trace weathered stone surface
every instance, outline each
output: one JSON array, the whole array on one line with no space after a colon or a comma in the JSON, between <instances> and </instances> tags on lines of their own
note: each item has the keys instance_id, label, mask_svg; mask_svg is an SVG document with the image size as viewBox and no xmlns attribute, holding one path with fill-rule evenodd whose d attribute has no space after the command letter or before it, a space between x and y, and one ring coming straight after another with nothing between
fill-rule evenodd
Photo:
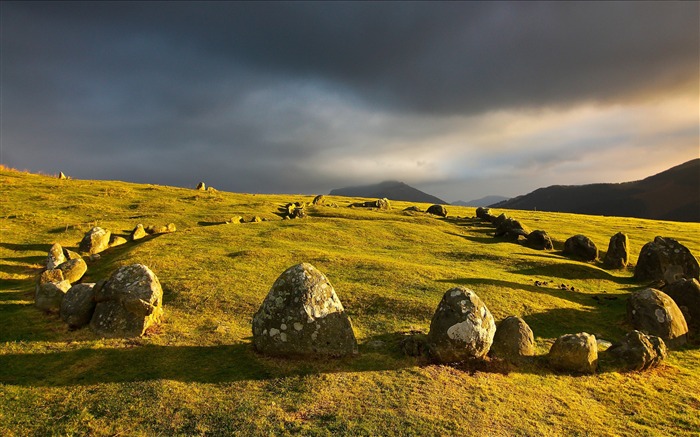
<instances>
[{"instance_id":1,"label":"weathered stone surface","mask_svg":"<svg viewBox=\"0 0 700 437\"><path fill-rule=\"evenodd\" d=\"M46 264L46 269L50 270L54 269L67 260L66 258L61 245L55 242L50 249L48 253Z\"/></svg>"},{"instance_id":2,"label":"weathered stone surface","mask_svg":"<svg viewBox=\"0 0 700 437\"><path fill-rule=\"evenodd\" d=\"M689 331L696 337L700 336L700 282L696 279L681 279L662 288L662 291L674 300L683 314L689 327Z\"/></svg>"},{"instance_id":3,"label":"weathered stone surface","mask_svg":"<svg viewBox=\"0 0 700 437\"><path fill-rule=\"evenodd\" d=\"M525 357L532 356L535 354L534 343L534 336L532 330L522 318L514 316L509 316L497 324L495 335L491 346L489 355L498 358L513 362L517 362Z\"/></svg>"},{"instance_id":4,"label":"weathered stone surface","mask_svg":"<svg viewBox=\"0 0 700 437\"><path fill-rule=\"evenodd\" d=\"M426 211L426 212L430 214L435 215L442 217L446 217L448 213L446 207L443 205L434 204L429 207Z\"/></svg>"},{"instance_id":5,"label":"weathered stone surface","mask_svg":"<svg viewBox=\"0 0 700 437\"><path fill-rule=\"evenodd\" d=\"M657 236L654 241L645 244L641 250L635 269L635 279L640 280L662 280L668 283L672 283L682 278L691 279L700 279L700 267L697 260L687 248L673 238Z\"/></svg>"},{"instance_id":6,"label":"weathered stone surface","mask_svg":"<svg viewBox=\"0 0 700 437\"><path fill-rule=\"evenodd\" d=\"M535 249L544 250L553 250L553 244L551 239L547 233L543 230L536 230L529 233L526 238L527 242L527 245Z\"/></svg>"},{"instance_id":7,"label":"weathered stone surface","mask_svg":"<svg viewBox=\"0 0 700 437\"><path fill-rule=\"evenodd\" d=\"M141 336L148 327L159 322L162 315L162 289L157 277L149 268L141 264L132 264L118 269L95 294L96 307L90 323L90 328L98 334L109 337L134 337Z\"/></svg>"},{"instance_id":8,"label":"weathered stone surface","mask_svg":"<svg viewBox=\"0 0 700 437\"><path fill-rule=\"evenodd\" d=\"M58 179L64 180L67 179L67 176L61 171L58 176Z\"/></svg>"},{"instance_id":9,"label":"weathered stone surface","mask_svg":"<svg viewBox=\"0 0 700 437\"><path fill-rule=\"evenodd\" d=\"M207 188L205 183L203 182L199 182L196 188L198 190L202 191L206 191Z\"/></svg>"},{"instance_id":10,"label":"weathered stone surface","mask_svg":"<svg viewBox=\"0 0 700 437\"><path fill-rule=\"evenodd\" d=\"M81 255L76 252L70 250L65 248L63 248L63 252L65 256L66 260L82 259Z\"/></svg>"},{"instance_id":11,"label":"weathered stone surface","mask_svg":"<svg viewBox=\"0 0 700 437\"><path fill-rule=\"evenodd\" d=\"M169 232L166 225L150 225L145 228L146 233L152 235L165 233Z\"/></svg>"},{"instance_id":12,"label":"weathered stone surface","mask_svg":"<svg viewBox=\"0 0 700 437\"><path fill-rule=\"evenodd\" d=\"M494 218L491 219L492 224L497 227L500 225L504 222L511 219L504 213L501 213L498 217L490 216Z\"/></svg>"},{"instance_id":13,"label":"weathered stone surface","mask_svg":"<svg viewBox=\"0 0 700 437\"><path fill-rule=\"evenodd\" d=\"M530 232L528 228L523 225L520 221L511 218L507 218L498 224L494 233L494 237L502 237L514 241L518 240L519 237L527 237Z\"/></svg>"},{"instance_id":14,"label":"weathered stone surface","mask_svg":"<svg viewBox=\"0 0 700 437\"><path fill-rule=\"evenodd\" d=\"M350 320L332 286L324 274L310 264L302 263L291 267L280 275L271 288L259 309L254 316L252 326L254 347L260 352L271 355L284 356L344 356L357 353L357 343Z\"/></svg>"},{"instance_id":15,"label":"weathered stone surface","mask_svg":"<svg viewBox=\"0 0 700 437\"><path fill-rule=\"evenodd\" d=\"M627 315L628 321L634 329L653 335L661 337L669 348L675 348L686 343L687 339L688 327L685 319L681 311L672 298L661 291L652 288L648 288L630 295L627 304Z\"/></svg>"},{"instance_id":16,"label":"weathered stone surface","mask_svg":"<svg viewBox=\"0 0 700 437\"><path fill-rule=\"evenodd\" d=\"M559 337L552 346L548 355L548 359L551 366L556 369L567 371L582 373L595 373L598 362L598 355L596 339L593 335L584 332L575 334L566 334Z\"/></svg>"},{"instance_id":17,"label":"weathered stone surface","mask_svg":"<svg viewBox=\"0 0 700 437\"><path fill-rule=\"evenodd\" d=\"M58 312L65 293L70 289L71 286L67 279L59 282L49 282L38 285L35 292L35 305L41 310L53 312Z\"/></svg>"},{"instance_id":18,"label":"weathered stone surface","mask_svg":"<svg viewBox=\"0 0 700 437\"><path fill-rule=\"evenodd\" d=\"M619 342L613 344L605 353L606 358L610 357L616 367L622 370L635 371L648 369L658 366L667 356L667 351L665 343L659 336L647 335L639 331L635 330L630 332Z\"/></svg>"},{"instance_id":19,"label":"weathered stone surface","mask_svg":"<svg viewBox=\"0 0 700 437\"><path fill-rule=\"evenodd\" d=\"M487 219L487 218L490 214L490 209L486 207L477 207L475 212L476 216L477 217L481 219Z\"/></svg>"},{"instance_id":20,"label":"weathered stone surface","mask_svg":"<svg viewBox=\"0 0 700 437\"><path fill-rule=\"evenodd\" d=\"M255 223L262 222L262 219L258 216L253 216L250 221L251 223Z\"/></svg>"},{"instance_id":21,"label":"weathered stone surface","mask_svg":"<svg viewBox=\"0 0 700 437\"><path fill-rule=\"evenodd\" d=\"M318 195L313 199L312 204L315 205L323 205L325 202L325 196L323 195Z\"/></svg>"},{"instance_id":22,"label":"weathered stone surface","mask_svg":"<svg viewBox=\"0 0 700 437\"><path fill-rule=\"evenodd\" d=\"M422 212L420 208L414 205L412 206L410 206L404 209L403 211L412 212Z\"/></svg>"},{"instance_id":23,"label":"weathered stone surface","mask_svg":"<svg viewBox=\"0 0 700 437\"><path fill-rule=\"evenodd\" d=\"M147 234L147 233L144 228L143 224L137 224L137 225L131 233L131 240L133 241L138 240L144 238Z\"/></svg>"},{"instance_id":24,"label":"weathered stone surface","mask_svg":"<svg viewBox=\"0 0 700 437\"><path fill-rule=\"evenodd\" d=\"M86 233L79 246L79 250L89 254L93 254L101 252L108 248L111 235L111 232L98 227L94 227Z\"/></svg>"},{"instance_id":25,"label":"weathered stone surface","mask_svg":"<svg viewBox=\"0 0 700 437\"><path fill-rule=\"evenodd\" d=\"M63 272L57 268L56 269L46 270L42 272L39 278L38 284L43 284L51 282L60 282L64 280Z\"/></svg>"},{"instance_id":26,"label":"weathered stone surface","mask_svg":"<svg viewBox=\"0 0 700 437\"><path fill-rule=\"evenodd\" d=\"M619 232L611 237L607 251L603 261L605 268L612 269L620 269L626 267L629 261L629 240L626 234Z\"/></svg>"},{"instance_id":27,"label":"weathered stone surface","mask_svg":"<svg viewBox=\"0 0 700 437\"><path fill-rule=\"evenodd\" d=\"M94 312L95 306L94 296L96 283L83 283L74 285L68 290L63 299L60 308L60 318L72 328L79 328L89 324Z\"/></svg>"},{"instance_id":28,"label":"weathered stone surface","mask_svg":"<svg viewBox=\"0 0 700 437\"><path fill-rule=\"evenodd\" d=\"M390 201L386 198L381 198L383 199L378 199L376 202L376 207L383 210L388 210L391 208L390 203Z\"/></svg>"},{"instance_id":29,"label":"weathered stone surface","mask_svg":"<svg viewBox=\"0 0 700 437\"><path fill-rule=\"evenodd\" d=\"M87 265L81 257L77 259L73 259L65 262L58 267L63 273L64 279L68 281L72 284L80 280L87 270Z\"/></svg>"},{"instance_id":30,"label":"weathered stone surface","mask_svg":"<svg viewBox=\"0 0 700 437\"><path fill-rule=\"evenodd\" d=\"M228 223L239 224L244 222L244 221L243 217L239 216L233 216L228 222Z\"/></svg>"},{"instance_id":31,"label":"weathered stone surface","mask_svg":"<svg viewBox=\"0 0 700 437\"><path fill-rule=\"evenodd\" d=\"M563 254L573 258L579 259L585 261L595 261L598 257L598 248L592 240L584 235L579 234L574 236L573 236L566 240L564 246Z\"/></svg>"},{"instance_id":32,"label":"weathered stone surface","mask_svg":"<svg viewBox=\"0 0 700 437\"><path fill-rule=\"evenodd\" d=\"M112 235L110 241L109 246L112 247L118 246L127 243L127 240L124 238L116 235Z\"/></svg>"},{"instance_id":33,"label":"weathered stone surface","mask_svg":"<svg viewBox=\"0 0 700 437\"><path fill-rule=\"evenodd\" d=\"M428 338L429 352L434 361L445 363L460 361L471 358L482 358L487 354L492 343L496 330L495 322L488 309L475 292L465 287L454 287L445 293L432 318Z\"/></svg>"}]
</instances>

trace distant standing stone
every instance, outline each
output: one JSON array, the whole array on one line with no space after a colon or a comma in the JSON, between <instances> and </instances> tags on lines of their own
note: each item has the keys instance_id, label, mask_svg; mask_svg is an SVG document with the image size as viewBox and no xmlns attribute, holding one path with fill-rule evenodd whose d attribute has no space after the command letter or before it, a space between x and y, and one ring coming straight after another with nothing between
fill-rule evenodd
<instances>
[{"instance_id":1,"label":"distant standing stone","mask_svg":"<svg viewBox=\"0 0 700 437\"><path fill-rule=\"evenodd\" d=\"M94 227L86 233L79 246L79 250L89 254L93 254L101 252L108 248L111 235L111 232L98 227Z\"/></svg>"},{"instance_id":2,"label":"distant standing stone","mask_svg":"<svg viewBox=\"0 0 700 437\"><path fill-rule=\"evenodd\" d=\"M144 238L147 234L144 228L143 224L138 224L134 229L131 234L131 238L133 242L134 241Z\"/></svg>"},{"instance_id":3,"label":"distant standing stone","mask_svg":"<svg viewBox=\"0 0 700 437\"><path fill-rule=\"evenodd\" d=\"M64 180L67 179L67 176L61 171L58 176L58 179Z\"/></svg>"},{"instance_id":4,"label":"distant standing stone","mask_svg":"<svg viewBox=\"0 0 700 437\"><path fill-rule=\"evenodd\" d=\"M390 205L390 201L386 198L381 198L383 199L378 199L376 202L376 207L383 210L388 210L391 208Z\"/></svg>"},{"instance_id":5,"label":"distant standing stone","mask_svg":"<svg viewBox=\"0 0 700 437\"><path fill-rule=\"evenodd\" d=\"M687 323L681 311L673 299L661 291L652 288L648 288L641 291L634 293L628 298L627 307L627 314L628 322L636 329L645 333L661 337L669 348L675 348L686 343L688 330Z\"/></svg>"},{"instance_id":6,"label":"distant standing stone","mask_svg":"<svg viewBox=\"0 0 700 437\"><path fill-rule=\"evenodd\" d=\"M202 191L206 191L206 184L203 182L199 182L199 183L196 188L198 190Z\"/></svg>"},{"instance_id":7,"label":"distant standing stone","mask_svg":"<svg viewBox=\"0 0 700 437\"><path fill-rule=\"evenodd\" d=\"M318 195L313 199L312 204L315 205L323 205L325 202L325 196L323 195Z\"/></svg>"},{"instance_id":8,"label":"distant standing stone","mask_svg":"<svg viewBox=\"0 0 700 437\"><path fill-rule=\"evenodd\" d=\"M492 345L490 349L489 355L509 361L514 362L519 362L522 358L535 355L534 342L534 335L531 329L528 325L522 318L514 316L509 316L497 324L496 330Z\"/></svg>"},{"instance_id":9,"label":"distant standing stone","mask_svg":"<svg viewBox=\"0 0 700 437\"><path fill-rule=\"evenodd\" d=\"M604 258L604 266L609 269L620 269L626 267L629 261L629 240L626 234L619 232L612 236L610 240L607 252Z\"/></svg>"},{"instance_id":10,"label":"distant standing stone","mask_svg":"<svg viewBox=\"0 0 700 437\"><path fill-rule=\"evenodd\" d=\"M60 318L72 328L78 328L88 325L93 315L96 304L94 301L95 289L96 284L92 283L84 283L74 285L68 290L63 299L60 308Z\"/></svg>"},{"instance_id":11,"label":"distant standing stone","mask_svg":"<svg viewBox=\"0 0 700 437\"><path fill-rule=\"evenodd\" d=\"M67 260L64 254L63 249L60 244L54 243L50 249L47 257L46 268L49 270L53 269L57 267L61 264Z\"/></svg>"},{"instance_id":12,"label":"distant standing stone","mask_svg":"<svg viewBox=\"0 0 700 437\"><path fill-rule=\"evenodd\" d=\"M644 370L658 366L667 356L667 349L665 343L659 336L647 335L640 331L634 330L625 335L621 341L614 344L606 350L605 355L610 356L618 367L624 370L633 371L637 371Z\"/></svg>"},{"instance_id":13,"label":"distant standing stone","mask_svg":"<svg viewBox=\"0 0 700 437\"><path fill-rule=\"evenodd\" d=\"M598 248L592 240L584 235L579 234L569 238L565 241L563 253L568 256L585 261L595 261L598 257Z\"/></svg>"},{"instance_id":14,"label":"distant standing stone","mask_svg":"<svg viewBox=\"0 0 700 437\"><path fill-rule=\"evenodd\" d=\"M127 243L127 240L124 238L116 235L112 235L111 237L109 246L112 247L118 246Z\"/></svg>"},{"instance_id":15,"label":"distant standing stone","mask_svg":"<svg viewBox=\"0 0 700 437\"><path fill-rule=\"evenodd\" d=\"M598 361L598 354L595 336L584 332L576 334L566 334L559 337L552 346L548 355L548 359L551 366L556 369L580 373L595 373Z\"/></svg>"},{"instance_id":16,"label":"distant standing stone","mask_svg":"<svg viewBox=\"0 0 700 437\"><path fill-rule=\"evenodd\" d=\"M477 217L481 219L487 219L490 214L490 209L486 207L477 207L475 212L476 216Z\"/></svg>"},{"instance_id":17,"label":"distant standing stone","mask_svg":"<svg viewBox=\"0 0 700 437\"><path fill-rule=\"evenodd\" d=\"M448 213L446 207L443 205L434 204L429 207L426 212L430 214L435 215L442 217L446 217Z\"/></svg>"},{"instance_id":18,"label":"distant standing stone","mask_svg":"<svg viewBox=\"0 0 700 437\"><path fill-rule=\"evenodd\" d=\"M700 279L700 267L697 260L687 248L673 238L657 236L654 241L646 244L642 247L635 269L635 279L640 280L662 280L668 283L672 283L682 278L691 279Z\"/></svg>"}]
</instances>

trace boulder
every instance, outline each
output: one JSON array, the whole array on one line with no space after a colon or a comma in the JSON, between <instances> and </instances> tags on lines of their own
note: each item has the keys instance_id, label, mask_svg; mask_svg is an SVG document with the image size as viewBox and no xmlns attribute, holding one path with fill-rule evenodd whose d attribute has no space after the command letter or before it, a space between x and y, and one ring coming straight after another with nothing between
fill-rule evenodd
<instances>
[{"instance_id":1,"label":"boulder","mask_svg":"<svg viewBox=\"0 0 700 437\"><path fill-rule=\"evenodd\" d=\"M482 358L487 354L492 343L496 330L495 322L488 309L475 292L465 287L454 287L445 293L432 318L428 338L428 345L430 356L437 362L445 363L461 361L472 358Z\"/></svg>"},{"instance_id":2,"label":"boulder","mask_svg":"<svg viewBox=\"0 0 700 437\"><path fill-rule=\"evenodd\" d=\"M151 235L167 233L169 232L167 226L165 225L150 225L145 228L146 233Z\"/></svg>"},{"instance_id":3,"label":"boulder","mask_svg":"<svg viewBox=\"0 0 700 437\"><path fill-rule=\"evenodd\" d=\"M48 253L46 264L46 269L51 270L57 267L61 264L66 261L66 257L60 244L54 243L51 247Z\"/></svg>"},{"instance_id":4,"label":"boulder","mask_svg":"<svg viewBox=\"0 0 700 437\"><path fill-rule=\"evenodd\" d=\"M109 247L113 247L125 244L128 241L124 238L116 235L112 235L110 240Z\"/></svg>"},{"instance_id":5,"label":"boulder","mask_svg":"<svg viewBox=\"0 0 700 437\"><path fill-rule=\"evenodd\" d=\"M673 299L683 314L689 327L689 331L695 336L700 336L700 282L696 279L682 279L667 285L662 288L663 292Z\"/></svg>"},{"instance_id":6,"label":"boulder","mask_svg":"<svg viewBox=\"0 0 700 437\"><path fill-rule=\"evenodd\" d=\"M58 179L64 180L68 178L67 177L62 171L60 173L59 171Z\"/></svg>"},{"instance_id":7,"label":"boulder","mask_svg":"<svg viewBox=\"0 0 700 437\"><path fill-rule=\"evenodd\" d=\"M35 303L36 307L42 310L52 312L58 312L65 294L71 287L71 284L66 280L61 281L41 283L37 286L35 293Z\"/></svg>"},{"instance_id":8,"label":"boulder","mask_svg":"<svg viewBox=\"0 0 700 437\"><path fill-rule=\"evenodd\" d=\"M403 211L410 212L422 212L420 208L414 205L412 206L410 206L404 209Z\"/></svg>"},{"instance_id":9,"label":"boulder","mask_svg":"<svg viewBox=\"0 0 700 437\"><path fill-rule=\"evenodd\" d=\"M494 237L502 237L513 241L517 241L521 236L526 237L528 236L530 232L522 223L517 220L509 218L504 219L506 220L501 221L499 225L498 224L494 233Z\"/></svg>"},{"instance_id":10,"label":"boulder","mask_svg":"<svg viewBox=\"0 0 700 437\"><path fill-rule=\"evenodd\" d=\"M39 278L38 285L47 283L52 282L60 282L64 280L63 272L57 268L56 269L46 270L42 272Z\"/></svg>"},{"instance_id":11,"label":"boulder","mask_svg":"<svg viewBox=\"0 0 700 437\"><path fill-rule=\"evenodd\" d=\"M477 217L481 219L486 219L490 214L490 209L486 207L477 207L475 212L476 216Z\"/></svg>"},{"instance_id":12,"label":"boulder","mask_svg":"<svg viewBox=\"0 0 700 437\"><path fill-rule=\"evenodd\" d=\"M72 251L68 249L64 248L63 251L64 255L66 259L67 260L82 259L81 255L76 252Z\"/></svg>"},{"instance_id":13,"label":"boulder","mask_svg":"<svg viewBox=\"0 0 700 437\"><path fill-rule=\"evenodd\" d=\"M497 324L495 335L490 350L489 355L496 358L500 358L512 362L517 362L521 360L525 357L535 355L534 342L534 336L532 330L522 318L514 316L509 316Z\"/></svg>"},{"instance_id":14,"label":"boulder","mask_svg":"<svg viewBox=\"0 0 700 437\"><path fill-rule=\"evenodd\" d=\"M553 244L551 239L547 233L543 230L536 230L529 233L526 237L527 245L535 249L542 250L553 250Z\"/></svg>"},{"instance_id":15,"label":"boulder","mask_svg":"<svg viewBox=\"0 0 700 437\"><path fill-rule=\"evenodd\" d=\"M58 267L62 272L65 280L69 281L72 284L80 280L87 271L87 265L81 257L77 259L73 259L65 262Z\"/></svg>"},{"instance_id":16,"label":"boulder","mask_svg":"<svg viewBox=\"0 0 700 437\"><path fill-rule=\"evenodd\" d=\"M665 343L659 336L647 335L639 331L635 330L630 332L620 341L615 343L605 351L605 356L610 358L614 363L615 367L622 370L633 371L644 370L658 366L667 356L667 351Z\"/></svg>"},{"instance_id":17,"label":"boulder","mask_svg":"<svg viewBox=\"0 0 700 437\"><path fill-rule=\"evenodd\" d=\"M308 263L301 263L289 268L279 276L272 286L259 309L254 315L252 324L253 344L258 351L268 355L285 356L345 356L357 353L357 343L351 323L333 287L324 274Z\"/></svg>"},{"instance_id":18,"label":"boulder","mask_svg":"<svg viewBox=\"0 0 700 437\"><path fill-rule=\"evenodd\" d=\"M243 217L239 216L234 216L229 220L228 219L227 223L232 223L236 224L243 223L244 221Z\"/></svg>"},{"instance_id":19,"label":"boulder","mask_svg":"<svg viewBox=\"0 0 700 437\"><path fill-rule=\"evenodd\" d=\"M675 348L686 343L688 330L687 323L681 311L671 297L656 289L648 288L632 294L629 298L627 304L627 318L632 327L647 334L655 335L661 337L669 348Z\"/></svg>"},{"instance_id":20,"label":"boulder","mask_svg":"<svg viewBox=\"0 0 700 437\"><path fill-rule=\"evenodd\" d=\"M94 313L95 305L94 297L96 284L92 283L74 284L66 293L62 301L60 308L60 318L72 328L80 328L89 324Z\"/></svg>"},{"instance_id":21,"label":"boulder","mask_svg":"<svg viewBox=\"0 0 700 437\"><path fill-rule=\"evenodd\" d=\"M137 226L135 227L131 233L131 240L134 241L144 238L147 234L144 228L143 224L137 224Z\"/></svg>"},{"instance_id":22,"label":"boulder","mask_svg":"<svg viewBox=\"0 0 700 437\"><path fill-rule=\"evenodd\" d=\"M492 216L491 222L494 226L498 227L500 225L504 222L510 219L505 213L501 213L500 215L496 217Z\"/></svg>"},{"instance_id":23,"label":"boulder","mask_svg":"<svg viewBox=\"0 0 700 437\"><path fill-rule=\"evenodd\" d=\"M552 346L548 355L548 361L553 368L560 370L581 373L595 373L598 361L598 355L596 339L593 335L584 332L575 334L566 334L559 337Z\"/></svg>"},{"instance_id":24,"label":"boulder","mask_svg":"<svg viewBox=\"0 0 700 437\"><path fill-rule=\"evenodd\" d=\"M383 210L389 210L390 208L390 202L387 198L384 198L376 200L376 207Z\"/></svg>"},{"instance_id":25,"label":"boulder","mask_svg":"<svg viewBox=\"0 0 700 437\"><path fill-rule=\"evenodd\" d=\"M426 211L426 212L430 214L435 215L442 217L446 217L448 213L446 207L443 205L434 204L429 207Z\"/></svg>"},{"instance_id":26,"label":"boulder","mask_svg":"<svg viewBox=\"0 0 700 437\"><path fill-rule=\"evenodd\" d=\"M605 269L621 269L626 267L629 261L629 240L626 234L619 232L611 237L607 251L603 261Z\"/></svg>"},{"instance_id":27,"label":"boulder","mask_svg":"<svg viewBox=\"0 0 700 437\"><path fill-rule=\"evenodd\" d=\"M258 216L253 216L250 221L251 223L255 223L262 222L262 219Z\"/></svg>"},{"instance_id":28,"label":"boulder","mask_svg":"<svg viewBox=\"0 0 700 437\"><path fill-rule=\"evenodd\" d=\"M79 250L89 254L93 254L101 252L108 248L111 235L111 232L98 227L94 227L86 233L79 246Z\"/></svg>"},{"instance_id":29,"label":"boulder","mask_svg":"<svg viewBox=\"0 0 700 437\"><path fill-rule=\"evenodd\" d=\"M634 277L638 280L651 280L653 281L662 280L668 283L672 283L682 278L691 279L700 279L700 267L697 260L687 248L674 239L667 237L663 237L657 236L654 241L646 244L642 247L635 269Z\"/></svg>"},{"instance_id":30,"label":"boulder","mask_svg":"<svg viewBox=\"0 0 700 437\"><path fill-rule=\"evenodd\" d=\"M196 185L196 190L202 191L206 191L206 184L203 182L199 182L197 186Z\"/></svg>"},{"instance_id":31,"label":"boulder","mask_svg":"<svg viewBox=\"0 0 700 437\"><path fill-rule=\"evenodd\" d=\"M584 235L580 234L573 236L566 240L564 246L563 254L573 258L585 261L595 261L598 257L598 248L592 240Z\"/></svg>"},{"instance_id":32,"label":"boulder","mask_svg":"<svg viewBox=\"0 0 700 437\"><path fill-rule=\"evenodd\" d=\"M159 322L162 315L162 289L159 281L155 274L147 267L141 264L133 264L120 268L112 274L100 289L96 290L94 298L96 303L95 310L90 322L91 329L98 334L107 337L137 337L142 335L148 327Z\"/></svg>"},{"instance_id":33,"label":"boulder","mask_svg":"<svg viewBox=\"0 0 700 437\"><path fill-rule=\"evenodd\" d=\"M323 205L325 202L325 196L323 195L318 195L313 199L312 204L315 205Z\"/></svg>"}]
</instances>

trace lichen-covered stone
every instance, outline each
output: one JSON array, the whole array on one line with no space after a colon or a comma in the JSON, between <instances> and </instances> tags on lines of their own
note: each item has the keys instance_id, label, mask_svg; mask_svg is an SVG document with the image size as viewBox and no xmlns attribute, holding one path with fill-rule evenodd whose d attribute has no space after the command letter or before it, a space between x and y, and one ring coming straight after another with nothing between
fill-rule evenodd
<instances>
[{"instance_id":1,"label":"lichen-covered stone","mask_svg":"<svg viewBox=\"0 0 700 437\"><path fill-rule=\"evenodd\" d=\"M673 299L661 291L653 288L648 288L630 295L627 304L627 315L628 321L634 329L653 335L661 337L669 348L673 349L686 343L688 330L687 323L681 311Z\"/></svg>"},{"instance_id":2,"label":"lichen-covered stone","mask_svg":"<svg viewBox=\"0 0 700 437\"><path fill-rule=\"evenodd\" d=\"M620 269L626 267L629 261L629 240L626 234L619 232L611 237L607 251L603 261L605 268L612 269Z\"/></svg>"},{"instance_id":3,"label":"lichen-covered stone","mask_svg":"<svg viewBox=\"0 0 700 437\"><path fill-rule=\"evenodd\" d=\"M434 204L429 207L426 211L429 214L436 215L442 217L446 217L448 214L446 207L443 205Z\"/></svg>"},{"instance_id":4,"label":"lichen-covered stone","mask_svg":"<svg viewBox=\"0 0 700 437\"><path fill-rule=\"evenodd\" d=\"M659 336L647 335L640 331L634 330L625 335L621 341L614 344L605 351L605 356L610 358L613 362L614 366L622 370L635 371L644 370L658 366L667 356L667 349L665 343Z\"/></svg>"},{"instance_id":5,"label":"lichen-covered stone","mask_svg":"<svg viewBox=\"0 0 700 437\"><path fill-rule=\"evenodd\" d=\"M82 259L81 255L76 252L70 250L65 248L63 248L63 252L65 256L66 260Z\"/></svg>"},{"instance_id":6,"label":"lichen-covered stone","mask_svg":"<svg viewBox=\"0 0 700 437\"><path fill-rule=\"evenodd\" d=\"M144 228L143 224L137 224L137 226L132 230L131 235L131 240L134 241L144 238L147 234L147 233Z\"/></svg>"},{"instance_id":7,"label":"lichen-covered stone","mask_svg":"<svg viewBox=\"0 0 700 437\"><path fill-rule=\"evenodd\" d=\"M566 334L559 337L551 347L548 356L548 361L553 368L560 370L582 373L595 373L598 362L598 355L596 339L593 335L584 332L575 334Z\"/></svg>"},{"instance_id":8,"label":"lichen-covered stone","mask_svg":"<svg viewBox=\"0 0 700 437\"><path fill-rule=\"evenodd\" d=\"M50 249L48 253L46 264L47 271L54 269L67 260L64 254L63 249L60 244L54 243Z\"/></svg>"},{"instance_id":9,"label":"lichen-covered stone","mask_svg":"<svg viewBox=\"0 0 700 437\"><path fill-rule=\"evenodd\" d=\"M111 232L98 227L94 227L86 233L79 246L80 251L92 255L106 250L109 246Z\"/></svg>"},{"instance_id":10,"label":"lichen-covered stone","mask_svg":"<svg viewBox=\"0 0 700 437\"><path fill-rule=\"evenodd\" d=\"M492 343L496 329L495 322L489 310L475 292L465 287L454 287L445 293L432 318L428 338L429 352L434 361L445 363L460 361L471 358L482 358L487 354Z\"/></svg>"},{"instance_id":11,"label":"lichen-covered stone","mask_svg":"<svg viewBox=\"0 0 700 437\"><path fill-rule=\"evenodd\" d=\"M691 279L700 279L700 267L697 260L687 248L673 238L657 236L654 241L646 244L642 247L635 269L635 279L640 280L661 280L667 283L673 283L682 278Z\"/></svg>"},{"instance_id":12,"label":"lichen-covered stone","mask_svg":"<svg viewBox=\"0 0 700 437\"><path fill-rule=\"evenodd\" d=\"M551 239L545 230L536 230L529 233L526 238L527 244L530 247L540 250L553 250L553 244Z\"/></svg>"},{"instance_id":13,"label":"lichen-covered stone","mask_svg":"<svg viewBox=\"0 0 700 437\"><path fill-rule=\"evenodd\" d=\"M91 329L101 335L109 337L135 337L143 335L148 327L159 322L162 315L162 289L159 281L155 274L147 267L141 264L132 264L118 269L95 294L96 307L90 323Z\"/></svg>"},{"instance_id":14,"label":"lichen-covered stone","mask_svg":"<svg viewBox=\"0 0 700 437\"><path fill-rule=\"evenodd\" d=\"M598 248L592 240L584 235L579 234L574 236L573 236L566 240L564 246L563 254L584 261L595 261L598 257Z\"/></svg>"},{"instance_id":15,"label":"lichen-covered stone","mask_svg":"<svg viewBox=\"0 0 700 437\"><path fill-rule=\"evenodd\" d=\"M77 258L65 262L58 267L63 273L64 279L69 281L72 284L80 280L87 271L87 265L82 258Z\"/></svg>"},{"instance_id":16,"label":"lichen-covered stone","mask_svg":"<svg viewBox=\"0 0 700 437\"><path fill-rule=\"evenodd\" d=\"M60 282L64 280L63 272L59 268L54 269L46 270L42 272L39 278L38 285L43 284L51 282Z\"/></svg>"},{"instance_id":17,"label":"lichen-covered stone","mask_svg":"<svg viewBox=\"0 0 700 437\"><path fill-rule=\"evenodd\" d=\"M60 308L60 316L64 322L68 324L71 328L79 328L89 324L93 315L96 304L94 300L95 290L96 283L83 283L74 285L68 290L63 299Z\"/></svg>"},{"instance_id":18,"label":"lichen-covered stone","mask_svg":"<svg viewBox=\"0 0 700 437\"><path fill-rule=\"evenodd\" d=\"M696 336L700 335L700 282L696 279L682 279L663 287L662 291L674 300L683 314L689 327L689 332Z\"/></svg>"},{"instance_id":19,"label":"lichen-covered stone","mask_svg":"<svg viewBox=\"0 0 700 437\"><path fill-rule=\"evenodd\" d=\"M36 307L44 311L57 312L60 310L61 303L66 292L70 289L71 285L67 280L65 280L58 282L49 282L38 285L35 292L35 303Z\"/></svg>"},{"instance_id":20,"label":"lichen-covered stone","mask_svg":"<svg viewBox=\"0 0 700 437\"><path fill-rule=\"evenodd\" d=\"M291 267L281 274L274 283L252 321L253 341L256 350L269 355L286 356L345 356L357 353L357 343L351 323L334 289L324 274L310 264L302 263Z\"/></svg>"},{"instance_id":21,"label":"lichen-covered stone","mask_svg":"<svg viewBox=\"0 0 700 437\"><path fill-rule=\"evenodd\" d=\"M531 329L528 325L522 318L514 316L509 316L497 324L495 335L488 355L498 358L513 362L519 362L522 358L535 355L534 342L534 335Z\"/></svg>"},{"instance_id":22,"label":"lichen-covered stone","mask_svg":"<svg viewBox=\"0 0 700 437\"><path fill-rule=\"evenodd\" d=\"M514 241L518 240L521 236L526 238L530 233L529 229L525 226L519 221L511 218L507 218L499 222L493 235L496 237L502 237Z\"/></svg>"},{"instance_id":23,"label":"lichen-covered stone","mask_svg":"<svg viewBox=\"0 0 700 437\"><path fill-rule=\"evenodd\" d=\"M325 196L323 195L318 195L313 199L312 204L315 205L323 205L325 202Z\"/></svg>"}]
</instances>

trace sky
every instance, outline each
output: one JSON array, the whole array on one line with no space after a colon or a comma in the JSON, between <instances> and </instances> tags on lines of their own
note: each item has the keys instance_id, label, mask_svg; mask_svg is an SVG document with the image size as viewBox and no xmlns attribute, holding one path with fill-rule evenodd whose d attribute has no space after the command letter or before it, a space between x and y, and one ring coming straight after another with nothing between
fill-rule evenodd
<instances>
[{"instance_id":1,"label":"sky","mask_svg":"<svg viewBox=\"0 0 700 437\"><path fill-rule=\"evenodd\" d=\"M696 2L212 2L42 2L0 2L0 162L6 166L51 174L62 171L74 178L116 180L191 187L202 181L220 190L254 193L324 194L335 188L399 180L448 201L469 200L488 195L516 196L544 186L638 180L700 156L700 3Z\"/></svg>"}]
</instances>

